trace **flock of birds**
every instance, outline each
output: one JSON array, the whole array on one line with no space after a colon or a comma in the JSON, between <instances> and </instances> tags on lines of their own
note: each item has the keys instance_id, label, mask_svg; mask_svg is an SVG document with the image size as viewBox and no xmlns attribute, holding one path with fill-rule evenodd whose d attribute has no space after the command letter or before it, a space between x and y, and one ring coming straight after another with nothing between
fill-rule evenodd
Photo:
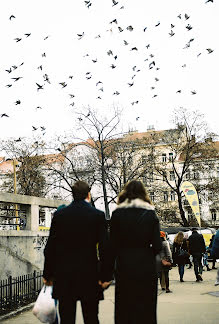
<instances>
[{"instance_id":1,"label":"flock of birds","mask_svg":"<svg viewBox=\"0 0 219 324\"><path fill-rule=\"evenodd\" d=\"M152 44L145 44L145 56L144 63L148 70L154 72L154 83L150 88L152 94L151 97L154 98L158 97L159 93L157 89L157 85L160 81L159 74L160 67L153 52L151 52ZM107 32L115 33L116 32L120 34L124 33L124 38L121 45L125 47L130 52L138 52L140 49L136 46L131 45L129 41L127 31L131 33L135 30L135 26L130 25L124 26L120 24L119 13L117 17L109 21L109 28ZM170 38L176 37L176 26L180 21L183 22L183 26L188 33L189 37L189 41L184 45L183 49L190 49L195 38L190 35L193 28L190 15L186 13L181 13L176 17L176 23L170 23L170 30L168 34ZM26 63L24 61L18 65L11 65L3 71L8 74L10 81L4 86L8 88L13 88L15 84L25 77L19 74L19 68ZM45 91L45 87L52 84L50 77L47 73L44 73L44 62L36 68L43 73L41 82L35 82L36 92L40 92ZM104 94L104 81L100 80L95 80L95 76L88 70L85 74L85 80L94 80L98 94L96 99L101 100ZM117 69L117 64L120 53L115 51L114 49L107 49L106 54L112 60L109 68L113 70ZM127 79L127 89L134 87L138 74L142 72L138 65L135 65L131 67L132 74L129 81ZM25 39L33 37L31 32L28 32L13 39L16 43L20 43ZM99 57L91 58L90 52L83 55L83 59L90 60L90 64L99 64ZM60 80L59 84L61 89L67 88L74 75L69 75L67 80ZM82 31L75 34L79 42L87 38L86 32ZM43 135L46 133L46 127L32 125L32 131L41 131ZM70 92L68 95L71 101L69 106L74 107L76 104L76 95ZM112 7L118 7L118 10L122 10L126 8L118 2L120 1L112 0ZM89 0L84 1L85 7L91 10L93 3ZM112 92L112 96L120 96L122 89L116 89ZM162 28L162 21L158 21L153 27L157 29ZM140 100L137 99L130 102L131 107L132 106L138 105ZM5 112L0 114L0 118L9 118L9 113ZM215 51L211 48L206 48L205 50L206 54L211 54ZM22 99L18 99L13 103L16 105L22 105ZM147 25L142 28L142 33L147 33L149 28ZM11 22L16 19L16 15L12 14L9 18ZM42 52L41 57L46 59L47 56L46 52ZM197 91L194 89L191 90L191 95L196 95ZM103 34L98 34L95 38L97 39L103 37ZM178 89L175 93L181 94L184 90ZM48 35L42 39L45 41L52 36ZM38 106L34 109L39 110L44 109L40 106ZM201 52L197 53L197 58L205 52ZM204 3L213 3L213 0L208 0ZM186 68L186 64L182 64L182 68ZM140 117L138 115L136 119L137 121ZM22 139L20 138L14 141L19 141ZM79 121L83 120L79 116Z\"/></svg>"}]
</instances>

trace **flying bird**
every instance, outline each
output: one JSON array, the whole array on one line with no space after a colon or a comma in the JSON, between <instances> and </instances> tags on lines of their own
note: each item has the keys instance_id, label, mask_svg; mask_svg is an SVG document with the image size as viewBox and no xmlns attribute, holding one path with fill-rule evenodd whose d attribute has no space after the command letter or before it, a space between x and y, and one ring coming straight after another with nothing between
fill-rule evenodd
<instances>
[{"instance_id":1,"label":"flying bird","mask_svg":"<svg viewBox=\"0 0 219 324\"><path fill-rule=\"evenodd\" d=\"M146 27L143 29L144 33L147 29L147 27Z\"/></svg>"},{"instance_id":2,"label":"flying bird","mask_svg":"<svg viewBox=\"0 0 219 324\"><path fill-rule=\"evenodd\" d=\"M22 38L18 38L18 37L14 39L17 43L18 42L22 40Z\"/></svg>"},{"instance_id":3,"label":"flying bird","mask_svg":"<svg viewBox=\"0 0 219 324\"><path fill-rule=\"evenodd\" d=\"M171 32L169 34L171 37L175 35L175 34L172 29Z\"/></svg>"},{"instance_id":4,"label":"flying bird","mask_svg":"<svg viewBox=\"0 0 219 324\"><path fill-rule=\"evenodd\" d=\"M128 83L129 87L133 86L134 84L134 82L130 83Z\"/></svg>"},{"instance_id":5,"label":"flying bird","mask_svg":"<svg viewBox=\"0 0 219 324\"><path fill-rule=\"evenodd\" d=\"M12 14L9 18L9 20L12 20L12 18L17 18L13 15Z\"/></svg>"},{"instance_id":6,"label":"flying bird","mask_svg":"<svg viewBox=\"0 0 219 324\"><path fill-rule=\"evenodd\" d=\"M186 28L188 31L192 29L193 28L189 23L186 27Z\"/></svg>"},{"instance_id":7,"label":"flying bird","mask_svg":"<svg viewBox=\"0 0 219 324\"><path fill-rule=\"evenodd\" d=\"M102 84L102 81L98 81L96 84L97 87L99 84Z\"/></svg>"},{"instance_id":8,"label":"flying bird","mask_svg":"<svg viewBox=\"0 0 219 324\"><path fill-rule=\"evenodd\" d=\"M107 51L107 53L110 57L111 54L112 56L113 54L112 50L108 50L110 51Z\"/></svg>"},{"instance_id":9,"label":"flying bird","mask_svg":"<svg viewBox=\"0 0 219 324\"><path fill-rule=\"evenodd\" d=\"M135 47L131 48L131 51L135 51L133 50L138 51L137 47Z\"/></svg>"},{"instance_id":10,"label":"flying bird","mask_svg":"<svg viewBox=\"0 0 219 324\"><path fill-rule=\"evenodd\" d=\"M122 40L124 41L124 45L128 45L129 44L126 40Z\"/></svg>"},{"instance_id":11,"label":"flying bird","mask_svg":"<svg viewBox=\"0 0 219 324\"><path fill-rule=\"evenodd\" d=\"M123 30L119 25L118 30L119 28L119 32L122 32Z\"/></svg>"},{"instance_id":12,"label":"flying bird","mask_svg":"<svg viewBox=\"0 0 219 324\"><path fill-rule=\"evenodd\" d=\"M197 93L194 89L192 92L191 90L191 94L194 95Z\"/></svg>"},{"instance_id":13,"label":"flying bird","mask_svg":"<svg viewBox=\"0 0 219 324\"><path fill-rule=\"evenodd\" d=\"M11 85L13 84L7 84L6 87L8 87L8 88L13 86Z\"/></svg>"},{"instance_id":14,"label":"flying bird","mask_svg":"<svg viewBox=\"0 0 219 324\"><path fill-rule=\"evenodd\" d=\"M92 59L92 62L95 63L97 62L97 59Z\"/></svg>"},{"instance_id":15,"label":"flying bird","mask_svg":"<svg viewBox=\"0 0 219 324\"><path fill-rule=\"evenodd\" d=\"M21 141L21 137L19 137L19 138L14 140L14 142L20 142Z\"/></svg>"},{"instance_id":16,"label":"flying bird","mask_svg":"<svg viewBox=\"0 0 219 324\"><path fill-rule=\"evenodd\" d=\"M150 44L147 44L146 47L148 50L150 46Z\"/></svg>"},{"instance_id":17,"label":"flying bird","mask_svg":"<svg viewBox=\"0 0 219 324\"><path fill-rule=\"evenodd\" d=\"M211 52L215 51L210 48L205 49L208 51L208 54L213 53Z\"/></svg>"},{"instance_id":18,"label":"flying bird","mask_svg":"<svg viewBox=\"0 0 219 324\"><path fill-rule=\"evenodd\" d=\"M30 33L25 33L24 35L27 37L28 37L32 34Z\"/></svg>"},{"instance_id":19,"label":"flying bird","mask_svg":"<svg viewBox=\"0 0 219 324\"><path fill-rule=\"evenodd\" d=\"M42 57L46 57L46 53L44 52L42 55Z\"/></svg>"},{"instance_id":20,"label":"flying bird","mask_svg":"<svg viewBox=\"0 0 219 324\"><path fill-rule=\"evenodd\" d=\"M15 105L17 105L21 104L21 101L19 100L18 99L15 103Z\"/></svg>"},{"instance_id":21,"label":"flying bird","mask_svg":"<svg viewBox=\"0 0 219 324\"><path fill-rule=\"evenodd\" d=\"M131 25L126 28L128 31L133 31L133 27Z\"/></svg>"},{"instance_id":22,"label":"flying bird","mask_svg":"<svg viewBox=\"0 0 219 324\"><path fill-rule=\"evenodd\" d=\"M114 0L112 0L113 4L112 6L114 6L118 4L118 2Z\"/></svg>"},{"instance_id":23,"label":"flying bird","mask_svg":"<svg viewBox=\"0 0 219 324\"><path fill-rule=\"evenodd\" d=\"M69 94L70 98L74 98L76 96L73 94Z\"/></svg>"},{"instance_id":24,"label":"flying bird","mask_svg":"<svg viewBox=\"0 0 219 324\"><path fill-rule=\"evenodd\" d=\"M77 34L79 40L82 39L83 35L84 37L84 32L81 33L83 34Z\"/></svg>"},{"instance_id":25,"label":"flying bird","mask_svg":"<svg viewBox=\"0 0 219 324\"><path fill-rule=\"evenodd\" d=\"M114 23L117 24L117 19L113 19L110 23L110 24Z\"/></svg>"},{"instance_id":26,"label":"flying bird","mask_svg":"<svg viewBox=\"0 0 219 324\"><path fill-rule=\"evenodd\" d=\"M41 85L37 83L36 82L37 88L38 86L37 91L44 89L43 86L44 85Z\"/></svg>"},{"instance_id":27,"label":"flying bird","mask_svg":"<svg viewBox=\"0 0 219 324\"><path fill-rule=\"evenodd\" d=\"M34 126L32 126L33 131L36 131L38 128Z\"/></svg>"},{"instance_id":28,"label":"flying bird","mask_svg":"<svg viewBox=\"0 0 219 324\"><path fill-rule=\"evenodd\" d=\"M176 93L181 93L181 90L177 90Z\"/></svg>"},{"instance_id":29,"label":"flying bird","mask_svg":"<svg viewBox=\"0 0 219 324\"><path fill-rule=\"evenodd\" d=\"M185 16L185 20L187 20L191 17L189 16L188 16L185 12L184 18Z\"/></svg>"},{"instance_id":30,"label":"flying bird","mask_svg":"<svg viewBox=\"0 0 219 324\"><path fill-rule=\"evenodd\" d=\"M14 80L14 82L18 81L20 79L24 77L12 77L14 78L10 78Z\"/></svg>"},{"instance_id":31,"label":"flying bird","mask_svg":"<svg viewBox=\"0 0 219 324\"><path fill-rule=\"evenodd\" d=\"M160 22L159 22L154 26L156 27L160 25Z\"/></svg>"},{"instance_id":32,"label":"flying bird","mask_svg":"<svg viewBox=\"0 0 219 324\"><path fill-rule=\"evenodd\" d=\"M61 82L58 84L62 85L62 88L66 87L68 85L64 82Z\"/></svg>"},{"instance_id":33,"label":"flying bird","mask_svg":"<svg viewBox=\"0 0 219 324\"><path fill-rule=\"evenodd\" d=\"M9 73L13 72L12 71L11 67L10 69L6 69L5 71Z\"/></svg>"},{"instance_id":34,"label":"flying bird","mask_svg":"<svg viewBox=\"0 0 219 324\"><path fill-rule=\"evenodd\" d=\"M1 118L4 117L9 117L6 113L2 113L4 114L1 114Z\"/></svg>"},{"instance_id":35,"label":"flying bird","mask_svg":"<svg viewBox=\"0 0 219 324\"><path fill-rule=\"evenodd\" d=\"M14 70L18 68L17 67L16 65L12 65L12 67Z\"/></svg>"},{"instance_id":36,"label":"flying bird","mask_svg":"<svg viewBox=\"0 0 219 324\"><path fill-rule=\"evenodd\" d=\"M110 67L113 69L117 67L113 64L112 63Z\"/></svg>"},{"instance_id":37,"label":"flying bird","mask_svg":"<svg viewBox=\"0 0 219 324\"><path fill-rule=\"evenodd\" d=\"M118 95L121 94L117 91L116 91L112 94L114 95Z\"/></svg>"}]
</instances>

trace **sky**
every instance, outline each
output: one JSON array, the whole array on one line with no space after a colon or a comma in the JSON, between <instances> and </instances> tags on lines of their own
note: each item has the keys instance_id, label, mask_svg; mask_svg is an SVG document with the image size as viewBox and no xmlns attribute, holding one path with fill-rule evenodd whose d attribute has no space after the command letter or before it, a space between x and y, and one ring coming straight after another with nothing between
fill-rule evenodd
<instances>
[{"instance_id":1,"label":"sky","mask_svg":"<svg viewBox=\"0 0 219 324\"><path fill-rule=\"evenodd\" d=\"M217 34L219 27L218 13L219 9L219 1L195 0L125 0L93 0L89 1L75 0L46 0L31 1L25 0L0 1L0 23L1 37L0 70L1 105L0 112L0 138L5 139L9 137L30 137L36 134L49 138L76 128L78 113L89 106L97 111L100 117L107 117L114 107L118 107L122 112L121 119L124 130L134 129L140 131L146 131L148 127L153 125L157 130L171 128L171 116L174 109L181 107L191 110L197 110L203 113L211 131L219 133L218 123L219 111L218 107L219 41Z\"/></svg>"}]
</instances>

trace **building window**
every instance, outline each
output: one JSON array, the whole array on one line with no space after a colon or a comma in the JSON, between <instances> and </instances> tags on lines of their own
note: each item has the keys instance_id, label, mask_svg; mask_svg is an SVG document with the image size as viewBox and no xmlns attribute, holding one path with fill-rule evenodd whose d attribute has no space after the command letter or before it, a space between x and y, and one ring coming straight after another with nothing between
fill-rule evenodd
<instances>
[{"instance_id":1,"label":"building window","mask_svg":"<svg viewBox=\"0 0 219 324\"><path fill-rule=\"evenodd\" d=\"M212 221L216 221L217 217L216 218L217 214L215 209L214 209L210 211L212 212L211 213Z\"/></svg>"},{"instance_id":2,"label":"building window","mask_svg":"<svg viewBox=\"0 0 219 324\"><path fill-rule=\"evenodd\" d=\"M164 191L164 201L167 202L168 200L168 192L166 191Z\"/></svg>"},{"instance_id":3,"label":"building window","mask_svg":"<svg viewBox=\"0 0 219 324\"><path fill-rule=\"evenodd\" d=\"M169 153L169 161L173 161L173 153Z\"/></svg>"},{"instance_id":4,"label":"building window","mask_svg":"<svg viewBox=\"0 0 219 324\"><path fill-rule=\"evenodd\" d=\"M171 191L170 197L171 201L175 201L175 192L173 191Z\"/></svg>"},{"instance_id":5,"label":"building window","mask_svg":"<svg viewBox=\"0 0 219 324\"><path fill-rule=\"evenodd\" d=\"M153 203L155 199L155 197L154 192L150 192L150 198Z\"/></svg>"},{"instance_id":6,"label":"building window","mask_svg":"<svg viewBox=\"0 0 219 324\"><path fill-rule=\"evenodd\" d=\"M167 162L167 160L166 153L163 153L162 156L162 162Z\"/></svg>"},{"instance_id":7,"label":"building window","mask_svg":"<svg viewBox=\"0 0 219 324\"><path fill-rule=\"evenodd\" d=\"M217 177L219 177L219 167L217 167Z\"/></svg>"},{"instance_id":8,"label":"building window","mask_svg":"<svg viewBox=\"0 0 219 324\"><path fill-rule=\"evenodd\" d=\"M170 179L171 181L175 180L175 176L174 171L170 171Z\"/></svg>"}]
</instances>

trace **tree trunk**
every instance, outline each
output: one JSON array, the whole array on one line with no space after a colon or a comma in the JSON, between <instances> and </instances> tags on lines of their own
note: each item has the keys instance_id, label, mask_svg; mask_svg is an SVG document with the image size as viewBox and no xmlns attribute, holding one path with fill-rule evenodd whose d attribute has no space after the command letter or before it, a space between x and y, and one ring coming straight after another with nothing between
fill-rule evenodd
<instances>
[{"instance_id":1,"label":"tree trunk","mask_svg":"<svg viewBox=\"0 0 219 324\"><path fill-rule=\"evenodd\" d=\"M185 227L188 227L189 225L189 224L185 216L185 213L183 209L182 202L182 198L179 190L177 190L178 204L179 209L181 218L183 223L184 228Z\"/></svg>"}]
</instances>

